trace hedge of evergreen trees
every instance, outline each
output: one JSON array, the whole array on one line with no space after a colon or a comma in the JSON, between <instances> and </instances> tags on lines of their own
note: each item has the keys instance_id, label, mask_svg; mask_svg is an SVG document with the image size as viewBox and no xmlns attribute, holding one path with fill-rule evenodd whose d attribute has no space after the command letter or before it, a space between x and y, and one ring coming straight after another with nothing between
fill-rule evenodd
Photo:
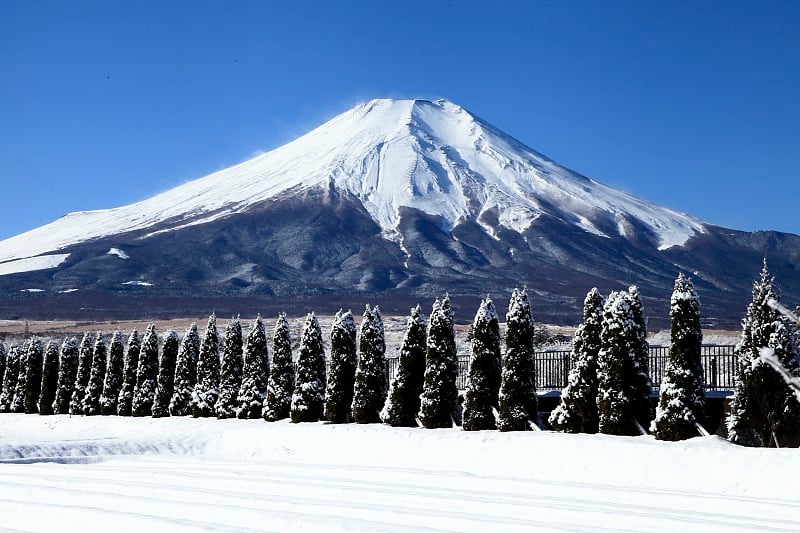
<instances>
[{"instance_id":1,"label":"hedge of evergreen trees","mask_svg":"<svg viewBox=\"0 0 800 533\"><path fill-rule=\"evenodd\" d=\"M36 337L7 347L0 343L0 412L89 415L210 417L340 423L385 423L393 426L443 428L462 424L461 402L456 382L458 372L453 313L448 297L435 301L427 325L419 305L411 310L401 345L396 376L389 384L383 323L378 308L366 307L359 328L350 311L336 313L330 332L331 355L327 358L320 325L314 313L308 314L300 336L298 355L294 362L291 334L285 313L278 316L272 336L272 358L268 352L266 331L260 315L251 323L245 341L238 317L229 321L221 344L213 313L201 340L194 322L181 339L173 330L159 337L152 322L141 340L134 329L124 346L121 332L115 331L108 345L102 332L46 344ZM611 293L604 299L595 288L586 295L582 320L573 337L572 366L558 405L544 424L539 418L536 390L535 329L527 291L514 289L509 302L503 338L497 311L489 296L481 301L470 329L471 348L463 418L463 430L527 431L547 427L563 432L638 435L650 432L659 440L683 440L706 433L705 397L701 359L702 336L699 299L691 280L681 273L676 279L669 309L671 324L669 357L656 406L651 400L645 315L637 287ZM727 428L730 441L747 446L800 447L800 402L782 376L761 358L766 353L775 357L791 376L800 377L800 334L798 325L778 311L779 294L765 262L742 326L741 340L735 350L738 361L735 392Z\"/></svg>"}]
</instances>

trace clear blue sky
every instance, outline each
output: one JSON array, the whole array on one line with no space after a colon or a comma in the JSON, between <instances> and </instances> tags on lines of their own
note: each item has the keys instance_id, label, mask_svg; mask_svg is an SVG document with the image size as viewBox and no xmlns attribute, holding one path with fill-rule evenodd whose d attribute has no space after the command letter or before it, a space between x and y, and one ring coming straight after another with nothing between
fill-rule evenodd
<instances>
[{"instance_id":1,"label":"clear blue sky","mask_svg":"<svg viewBox=\"0 0 800 533\"><path fill-rule=\"evenodd\" d=\"M136 201L285 143L362 100L378 97L445 97L465 107L544 154L585 175L716 224L741 229L774 229L800 234L800 2L456 2L417 1L387 2L62 2L0 1L0 239L43 224L71 211L112 207Z\"/></svg>"}]
</instances>

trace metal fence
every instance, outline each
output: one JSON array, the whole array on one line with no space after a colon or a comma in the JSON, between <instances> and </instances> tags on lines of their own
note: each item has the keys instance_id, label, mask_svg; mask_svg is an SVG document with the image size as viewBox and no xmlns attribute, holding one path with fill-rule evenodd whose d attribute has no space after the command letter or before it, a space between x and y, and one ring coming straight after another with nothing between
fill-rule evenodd
<instances>
[{"instance_id":1,"label":"metal fence","mask_svg":"<svg viewBox=\"0 0 800 533\"><path fill-rule=\"evenodd\" d=\"M703 367L704 381L706 391L732 391L735 385L736 361L733 345L703 345L701 351L701 362ZM649 356L649 368L653 389L658 390L664 375L669 358L669 347L663 346L651 346Z\"/></svg>"},{"instance_id":2,"label":"metal fence","mask_svg":"<svg viewBox=\"0 0 800 533\"><path fill-rule=\"evenodd\" d=\"M703 367L705 388L707 392L726 392L733 391L736 365L734 346L728 345L703 345L701 353L701 362ZM535 360L538 392L543 393L562 390L566 385L568 374L572 364L572 350L558 350L535 352ZM649 346L649 372L654 392L658 391L665 372L669 356L669 346ZM457 387L463 391L466 387L470 355L459 353L458 364ZM398 367L398 358L389 358L387 362L387 375L390 381L396 375Z\"/></svg>"}]
</instances>

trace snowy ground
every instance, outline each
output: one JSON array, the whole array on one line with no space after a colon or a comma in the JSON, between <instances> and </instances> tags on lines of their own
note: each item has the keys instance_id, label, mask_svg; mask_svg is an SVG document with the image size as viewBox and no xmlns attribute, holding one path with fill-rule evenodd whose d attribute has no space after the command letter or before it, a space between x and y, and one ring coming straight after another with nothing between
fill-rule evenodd
<instances>
[{"instance_id":1,"label":"snowy ground","mask_svg":"<svg viewBox=\"0 0 800 533\"><path fill-rule=\"evenodd\" d=\"M451 430L397 429L380 426L268 423L260 421L172 419L70 418L66 416L0 415L0 527L25 530L72 531L100 530L106 524L114 531L176 531L206 528L234 531L261 530L455 530L510 531L514 530L759 531L797 531L800 527L800 457L797 451L737 448L715 437L699 438L683 443L659 443L648 437L629 438L558 434L549 432L508 434Z\"/></svg>"}]
</instances>

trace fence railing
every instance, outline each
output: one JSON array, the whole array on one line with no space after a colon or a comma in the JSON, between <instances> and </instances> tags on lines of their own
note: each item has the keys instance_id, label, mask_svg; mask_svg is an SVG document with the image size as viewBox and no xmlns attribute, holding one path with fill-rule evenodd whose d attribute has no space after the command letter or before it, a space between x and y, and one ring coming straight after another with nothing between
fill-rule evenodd
<instances>
[{"instance_id":1,"label":"fence railing","mask_svg":"<svg viewBox=\"0 0 800 533\"><path fill-rule=\"evenodd\" d=\"M735 347L731 345L703 345L701 351L701 361L703 368L705 391L733 391L735 384L736 364ZM651 379L654 391L659 389L664 375L669 357L669 347L663 346L651 346L649 359Z\"/></svg>"},{"instance_id":2,"label":"fence railing","mask_svg":"<svg viewBox=\"0 0 800 533\"><path fill-rule=\"evenodd\" d=\"M703 367L705 388L707 392L725 392L734 390L736 359L733 345L703 345L701 353L701 362ZM538 392L542 393L561 390L566 386L568 374L572 364L572 352L568 350L535 352L535 360ZM669 354L669 346L649 346L649 372L654 392L658 391L666 370ZM459 353L458 360L457 386L461 391L466 388L470 355ZM390 357L387 361L387 374L390 381L397 373L399 359Z\"/></svg>"}]
</instances>

